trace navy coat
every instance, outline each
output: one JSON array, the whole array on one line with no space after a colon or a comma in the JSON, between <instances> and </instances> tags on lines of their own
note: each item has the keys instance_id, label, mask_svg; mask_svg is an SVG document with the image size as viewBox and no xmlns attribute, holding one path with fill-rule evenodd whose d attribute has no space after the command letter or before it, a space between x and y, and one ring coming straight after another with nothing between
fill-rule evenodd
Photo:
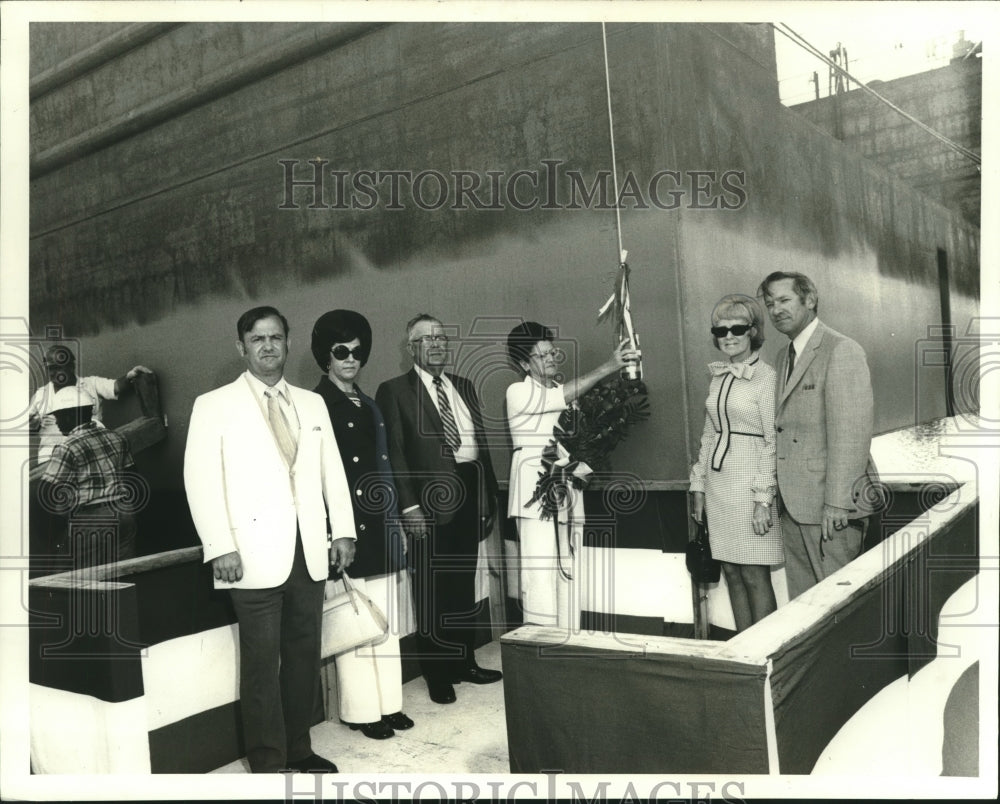
<instances>
[{"instance_id":1,"label":"navy coat","mask_svg":"<svg viewBox=\"0 0 1000 804\"><path fill-rule=\"evenodd\" d=\"M398 515L398 499L389 458L385 423L381 412L375 402L355 386L362 403L361 408L355 404L325 375L314 390L325 400L351 493L357 537L355 560L349 570L351 577L370 577L401 569L405 564L402 548L402 536Z\"/></svg>"}]
</instances>

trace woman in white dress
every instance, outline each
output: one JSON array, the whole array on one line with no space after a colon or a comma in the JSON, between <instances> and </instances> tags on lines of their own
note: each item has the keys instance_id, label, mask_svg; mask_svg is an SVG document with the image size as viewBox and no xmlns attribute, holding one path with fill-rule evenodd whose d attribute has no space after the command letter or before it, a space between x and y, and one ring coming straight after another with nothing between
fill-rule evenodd
<instances>
[{"instance_id":1,"label":"woman in white dress","mask_svg":"<svg viewBox=\"0 0 1000 804\"><path fill-rule=\"evenodd\" d=\"M553 428L563 410L603 379L638 360L638 353L627 340L621 343L606 362L586 375L560 383L563 353L553 345L553 331L537 322L524 322L509 332L506 350L512 362L526 374L523 381L511 384L506 391L507 418L514 449L510 474L508 515L516 520L520 550L519 583L524 622L579 629L579 611L572 598L571 580L576 576L570 557L571 539L578 557L584 517L581 494L570 494L559 521L565 524L567 512L574 525L572 534L561 524L557 541L552 520L542 520L540 501L526 507L533 495L542 467L541 453L553 438Z\"/></svg>"},{"instance_id":2,"label":"woman in white dress","mask_svg":"<svg viewBox=\"0 0 1000 804\"><path fill-rule=\"evenodd\" d=\"M706 515L712 556L722 562L737 629L742 631L777 608L770 577L771 566L781 564L784 559L778 516L770 511L776 489L776 447L774 423L775 370L761 359L758 351L764 340L763 316L755 299L736 293L722 298L713 310L711 331L714 345L729 359L708 364L712 375L706 405L706 415L698 460L691 470L692 515L699 524Z\"/></svg>"}]
</instances>

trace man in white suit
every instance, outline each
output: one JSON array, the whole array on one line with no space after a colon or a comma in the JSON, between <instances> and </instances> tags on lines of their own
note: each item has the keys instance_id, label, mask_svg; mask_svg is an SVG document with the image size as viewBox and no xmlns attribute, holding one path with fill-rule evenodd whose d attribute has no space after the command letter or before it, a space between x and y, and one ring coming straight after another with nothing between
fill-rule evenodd
<instances>
[{"instance_id":1,"label":"man in white suit","mask_svg":"<svg viewBox=\"0 0 1000 804\"><path fill-rule=\"evenodd\" d=\"M244 314L237 323L237 348L248 368L236 381L197 398L191 416L184 460L184 481L193 520L204 547L204 560L212 562L216 588L229 589L240 631L240 699L247 756L252 772L337 772L336 765L312 752L309 730L315 709L319 675L323 591L330 564L343 569L353 562L355 531L350 494L326 406L319 394L289 385L282 376L288 353L288 323L274 307L257 307ZM332 553L328 545L328 522L332 538Z\"/></svg>"},{"instance_id":2,"label":"man in white suit","mask_svg":"<svg viewBox=\"0 0 1000 804\"><path fill-rule=\"evenodd\" d=\"M873 394L865 352L856 342L825 325L817 318L818 291L807 275L791 272L774 272L764 279L758 291L776 329L788 337L791 344L778 355L777 373L775 417L778 489L783 508L781 523L789 597L793 598L853 560L860 553L868 516L877 500L877 476L869 454L873 428Z\"/></svg>"}]
</instances>

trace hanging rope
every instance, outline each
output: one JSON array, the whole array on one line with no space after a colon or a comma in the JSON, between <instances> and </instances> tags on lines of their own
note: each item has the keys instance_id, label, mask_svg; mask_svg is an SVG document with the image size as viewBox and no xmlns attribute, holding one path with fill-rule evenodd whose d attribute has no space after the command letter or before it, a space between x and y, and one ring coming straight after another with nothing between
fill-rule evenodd
<instances>
[{"instance_id":1,"label":"hanging rope","mask_svg":"<svg viewBox=\"0 0 1000 804\"><path fill-rule=\"evenodd\" d=\"M606 23L601 23L611 158L619 260L619 265L611 295L598 312L598 320L603 319L609 310L613 309L619 343L627 339L636 350L640 349L638 338L635 332L630 311L629 270L627 263L628 252L624 249L621 222L619 189L613 115L611 98L610 75L607 42ZM641 362L626 368L627 376L635 379L642 379Z\"/></svg>"},{"instance_id":2,"label":"hanging rope","mask_svg":"<svg viewBox=\"0 0 1000 804\"><path fill-rule=\"evenodd\" d=\"M616 217L616 226L620 263L626 263L627 252L623 248L619 200L619 186L618 182L613 115L612 109L609 65L607 45L606 24L602 21L601 25L607 102L611 156L614 197L614 206Z\"/></svg>"}]
</instances>

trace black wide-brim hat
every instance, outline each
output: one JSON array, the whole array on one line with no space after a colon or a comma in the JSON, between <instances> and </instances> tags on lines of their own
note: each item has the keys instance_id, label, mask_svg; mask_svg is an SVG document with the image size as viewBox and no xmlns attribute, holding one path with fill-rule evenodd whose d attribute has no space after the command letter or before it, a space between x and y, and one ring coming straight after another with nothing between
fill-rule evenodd
<instances>
[{"instance_id":1,"label":"black wide-brim hat","mask_svg":"<svg viewBox=\"0 0 1000 804\"><path fill-rule=\"evenodd\" d=\"M554 331L548 327L535 321L524 321L512 329L508 335L506 345L509 358L516 364L522 361L528 361L531 350L535 344L541 341L554 341Z\"/></svg>"},{"instance_id":2,"label":"black wide-brim hat","mask_svg":"<svg viewBox=\"0 0 1000 804\"><path fill-rule=\"evenodd\" d=\"M358 361L363 366L368 362L372 344L372 331L368 320L356 311L344 309L336 309L323 314L314 325L311 338L311 350L320 368L325 372L329 370L331 357L330 350L334 344L348 342L356 338L360 341L361 356Z\"/></svg>"}]
</instances>

